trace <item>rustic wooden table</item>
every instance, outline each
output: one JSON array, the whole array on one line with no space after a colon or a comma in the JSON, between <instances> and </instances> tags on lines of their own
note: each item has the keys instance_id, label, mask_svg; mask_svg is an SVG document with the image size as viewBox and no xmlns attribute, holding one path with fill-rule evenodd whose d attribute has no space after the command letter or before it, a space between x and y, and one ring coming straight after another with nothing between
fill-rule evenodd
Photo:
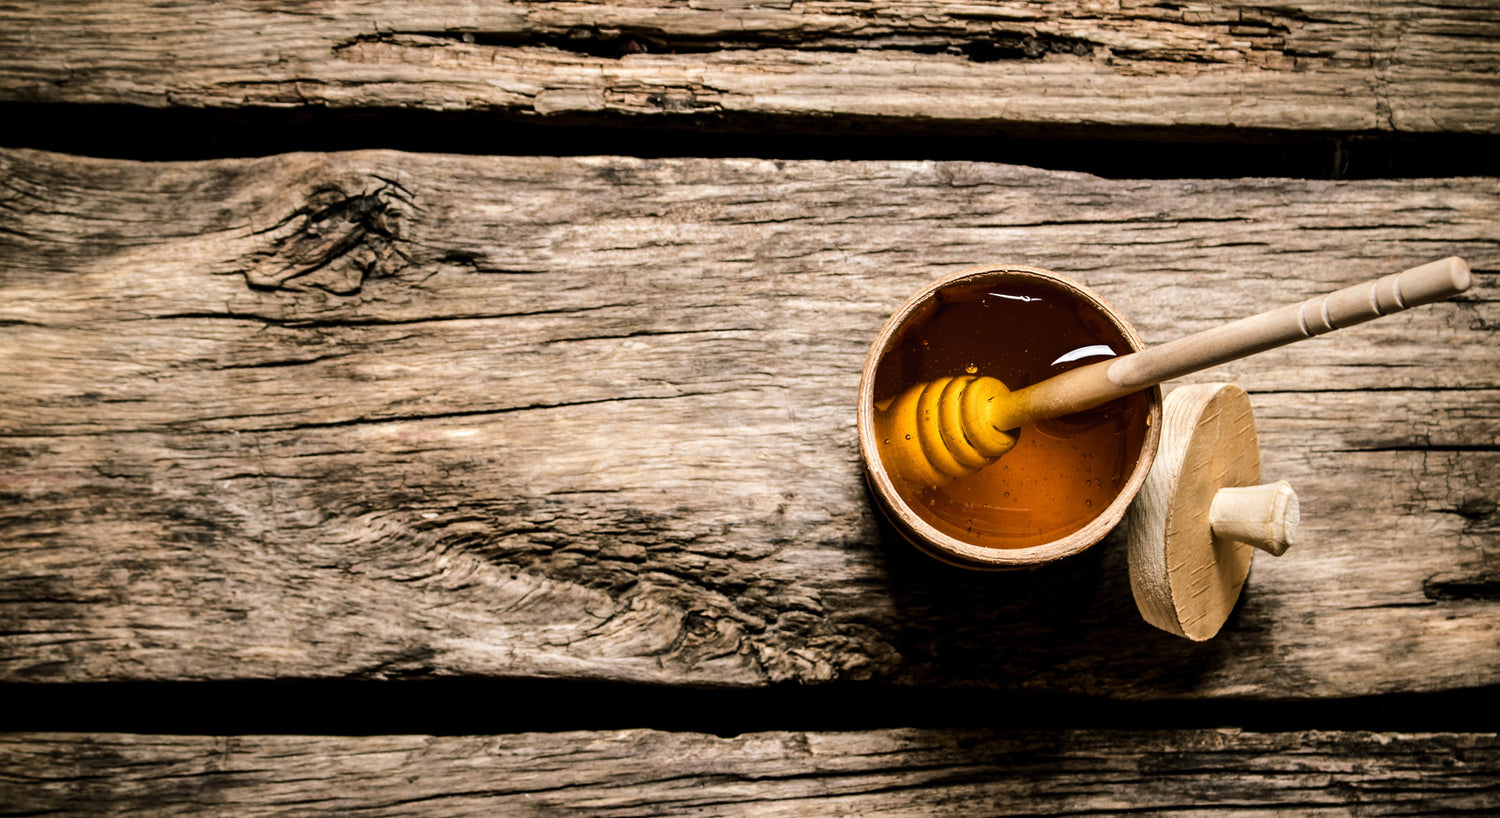
<instances>
[{"instance_id":1,"label":"rustic wooden table","mask_svg":"<svg viewBox=\"0 0 1500 818\"><path fill-rule=\"evenodd\" d=\"M1500 812L1500 343L1500 8L1489 2L1148 3L526 2L141 2L0 6L0 582L0 815L193 813L999 814ZM967 574L916 554L877 522L859 471L853 408L867 344L901 300L939 275L982 262L1032 263L1079 278L1109 299L1151 343L1450 254L1469 260L1477 283L1465 296L1212 371L1252 393L1267 479L1289 479L1303 501L1303 541L1281 560L1258 558L1239 608L1216 640L1191 644L1147 627L1131 601L1121 531L1067 563L1024 574Z\"/></svg>"}]
</instances>

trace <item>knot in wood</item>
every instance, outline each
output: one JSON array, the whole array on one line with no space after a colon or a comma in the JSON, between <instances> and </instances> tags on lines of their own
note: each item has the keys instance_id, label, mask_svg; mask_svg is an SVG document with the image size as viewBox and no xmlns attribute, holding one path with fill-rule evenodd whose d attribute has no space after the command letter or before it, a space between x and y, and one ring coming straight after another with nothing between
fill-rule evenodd
<instances>
[{"instance_id":1,"label":"knot in wood","mask_svg":"<svg viewBox=\"0 0 1500 818\"><path fill-rule=\"evenodd\" d=\"M409 259L402 250L403 226L414 206L411 194L397 182L377 177L377 185L354 195L338 184L328 182L312 190L302 205L271 228L261 232L267 239L267 248L253 254L243 274L251 289L296 292L319 290L341 297L358 294L369 279L393 276L408 265Z\"/></svg>"}]
</instances>

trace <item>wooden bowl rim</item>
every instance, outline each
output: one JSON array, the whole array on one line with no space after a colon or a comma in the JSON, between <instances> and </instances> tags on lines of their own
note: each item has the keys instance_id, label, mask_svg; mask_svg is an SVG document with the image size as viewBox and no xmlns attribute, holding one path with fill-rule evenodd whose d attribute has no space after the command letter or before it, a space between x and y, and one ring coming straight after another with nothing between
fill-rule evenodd
<instances>
[{"instance_id":1,"label":"wooden bowl rim","mask_svg":"<svg viewBox=\"0 0 1500 818\"><path fill-rule=\"evenodd\" d=\"M940 290L957 284L989 278L1016 277L1041 281L1058 287L1095 306L1121 333L1134 352L1146 346L1131 324L1098 294L1075 280L1046 269L1024 265L992 264L967 268L939 278L908 299L891 315L870 347L860 382L857 422L862 466L880 510L902 535L917 548L945 562L962 567L986 570L1003 570L1042 566L1084 551L1104 538L1122 520L1149 473L1159 443L1162 408L1161 388L1150 387L1146 435L1134 470L1116 498L1083 528L1058 540L1024 548L996 548L967 543L945 533L925 521L902 500L889 474L880 461L874 425L874 383L876 369L897 333L914 312L931 302Z\"/></svg>"}]
</instances>

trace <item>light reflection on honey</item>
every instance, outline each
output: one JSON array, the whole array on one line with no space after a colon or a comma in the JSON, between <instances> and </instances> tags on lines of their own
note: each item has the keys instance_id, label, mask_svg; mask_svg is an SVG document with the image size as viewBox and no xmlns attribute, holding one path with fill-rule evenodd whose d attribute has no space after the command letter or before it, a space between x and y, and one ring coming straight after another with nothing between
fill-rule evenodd
<instances>
[{"instance_id":1,"label":"light reflection on honey","mask_svg":"<svg viewBox=\"0 0 1500 818\"><path fill-rule=\"evenodd\" d=\"M1128 481L1144 441L1150 404L1147 393L1140 393L1079 414L1024 427L1014 449L977 473L940 486L913 479L889 441L889 404L906 388L941 377L974 373L998 377L1012 390L1131 349L1123 335L1098 309L1057 286L1031 280L1007 280L1002 284L958 284L940 291L937 305L914 314L894 337L892 345L877 366L875 385L875 424L882 461L904 503L935 528L962 541L988 547L1019 548L1049 543L1077 531L1107 508Z\"/></svg>"}]
</instances>

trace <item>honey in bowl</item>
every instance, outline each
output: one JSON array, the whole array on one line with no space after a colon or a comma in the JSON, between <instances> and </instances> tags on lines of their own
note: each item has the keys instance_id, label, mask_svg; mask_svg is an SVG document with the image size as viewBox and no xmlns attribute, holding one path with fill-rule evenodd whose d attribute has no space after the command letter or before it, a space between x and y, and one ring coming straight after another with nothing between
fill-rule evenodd
<instances>
[{"instance_id":1,"label":"honey in bowl","mask_svg":"<svg viewBox=\"0 0 1500 818\"><path fill-rule=\"evenodd\" d=\"M1022 427L1015 448L971 475L936 484L905 462L911 447L893 441L891 410L898 394L939 378L968 374L996 377L1013 391L1077 367L1127 353L1134 348L1120 327L1095 304L1047 277L1029 276L974 276L942 287L898 327L875 367L873 389L873 430L880 459L903 503L932 528L963 543L998 549L1018 549L1055 543L1086 528L1129 489L1148 438L1153 393L1146 390L1083 412Z\"/></svg>"}]
</instances>

